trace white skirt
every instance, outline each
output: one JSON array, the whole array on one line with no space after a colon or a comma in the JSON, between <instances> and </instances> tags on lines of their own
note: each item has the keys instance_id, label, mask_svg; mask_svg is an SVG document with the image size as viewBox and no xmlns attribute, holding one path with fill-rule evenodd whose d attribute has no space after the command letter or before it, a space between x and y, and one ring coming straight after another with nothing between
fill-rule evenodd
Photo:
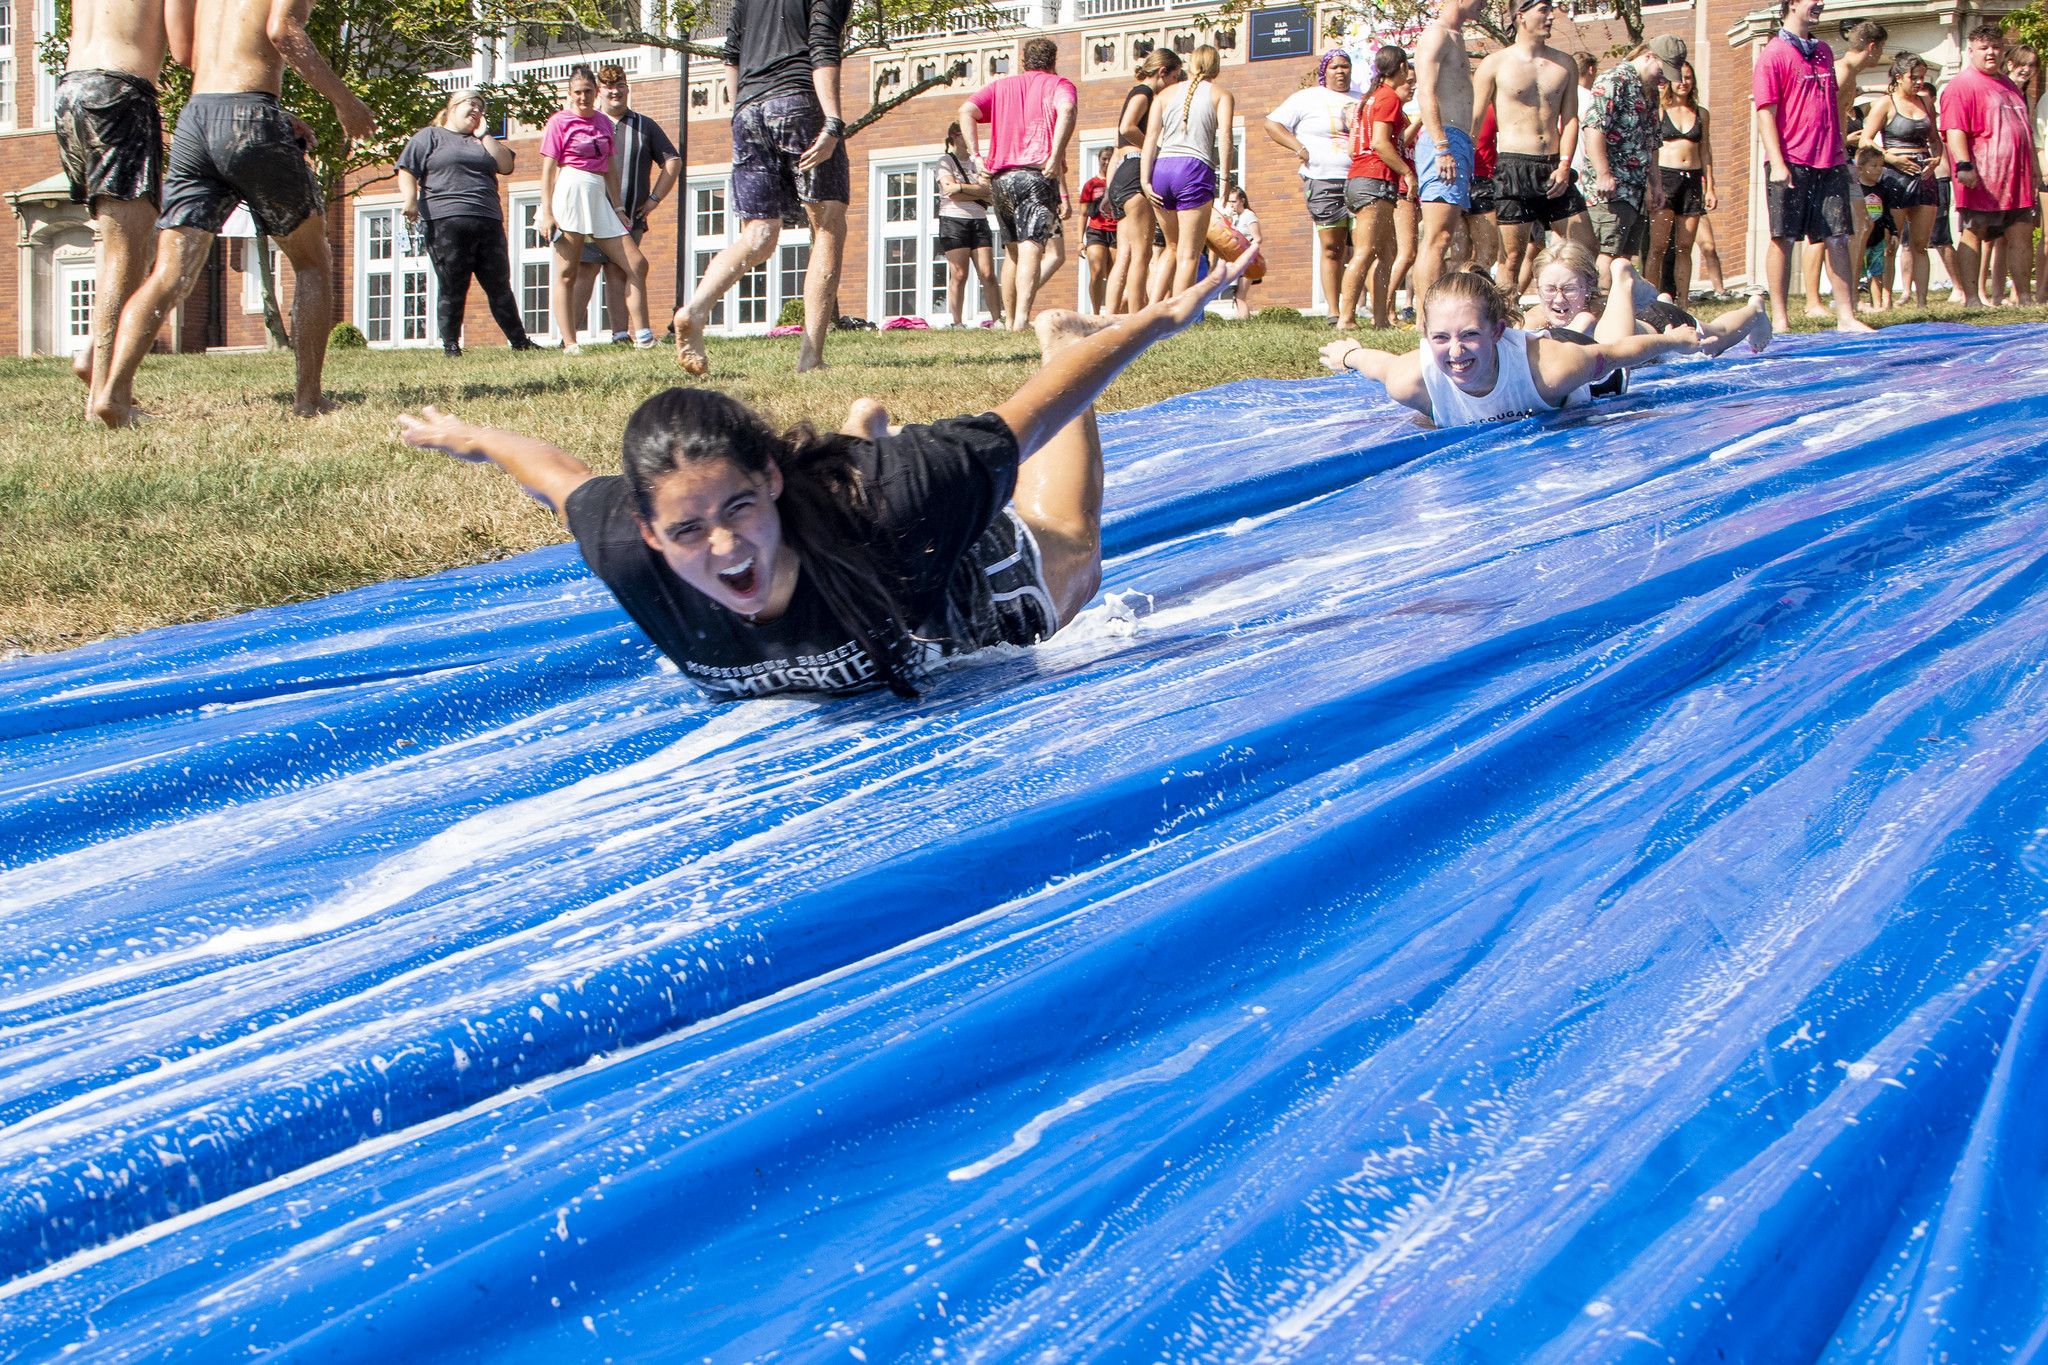
<instances>
[{"instance_id":1,"label":"white skirt","mask_svg":"<svg viewBox=\"0 0 2048 1365\"><path fill-rule=\"evenodd\" d=\"M577 233L589 239L599 240L627 235L627 228L611 205L605 177L583 170L565 166L557 171L551 209L556 225L563 231Z\"/></svg>"}]
</instances>

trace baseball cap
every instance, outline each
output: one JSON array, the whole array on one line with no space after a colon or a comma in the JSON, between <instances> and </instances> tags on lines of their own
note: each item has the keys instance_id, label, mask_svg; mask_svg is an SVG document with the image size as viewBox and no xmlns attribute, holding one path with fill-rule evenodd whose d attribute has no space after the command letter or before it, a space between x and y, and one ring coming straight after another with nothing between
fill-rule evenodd
<instances>
[{"instance_id":1,"label":"baseball cap","mask_svg":"<svg viewBox=\"0 0 2048 1365\"><path fill-rule=\"evenodd\" d=\"M1516 15L1544 4L1554 4L1556 0L1517 0L1515 7Z\"/></svg>"},{"instance_id":2,"label":"baseball cap","mask_svg":"<svg viewBox=\"0 0 2048 1365\"><path fill-rule=\"evenodd\" d=\"M1658 58L1667 82L1676 84L1682 74L1680 68L1688 60L1688 49L1684 40L1672 34L1664 34L1649 40L1644 47Z\"/></svg>"}]
</instances>

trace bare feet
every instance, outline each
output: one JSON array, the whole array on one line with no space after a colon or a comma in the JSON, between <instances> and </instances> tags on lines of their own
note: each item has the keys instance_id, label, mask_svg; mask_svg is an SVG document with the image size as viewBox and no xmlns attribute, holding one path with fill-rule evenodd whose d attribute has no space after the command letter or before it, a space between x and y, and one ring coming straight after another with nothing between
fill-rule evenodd
<instances>
[{"instance_id":1,"label":"bare feet","mask_svg":"<svg viewBox=\"0 0 2048 1365\"><path fill-rule=\"evenodd\" d=\"M706 377L709 372L708 355L704 348L703 323L696 318L689 305L677 309L674 318L674 329L678 363L685 373L695 377Z\"/></svg>"},{"instance_id":2,"label":"bare feet","mask_svg":"<svg viewBox=\"0 0 2048 1365\"><path fill-rule=\"evenodd\" d=\"M71 367L75 377L90 388L92 381L93 349L88 345L73 355Z\"/></svg>"},{"instance_id":3,"label":"bare feet","mask_svg":"<svg viewBox=\"0 0 2048 1365\"><path fill-rule=\"evenodd\" d=\"M1069 310L1046 310L1039 314L1033 324L1041 343L1042 360L1047 360L1064 348L1095 333L1121 323L1125 319L1115 316L1088 316Z\"/></svg>"},{"instance_id":4,"label":"bare feet","mask_svg":"<svg viewBox=\"0 0 2048 1365\"><path fill-rule=\"evenodd\" d=\"M876 399L861 396L850 404L846 421L841 429L841 433L860 439L877 440L889 430L888 414L884 406Z\"/></svg>"},{"instance_id":5,"label":"bare feet","mask_svg":"<svg viewBox=\"0 0 2048 1365\"><path fill-rule=\"evenodd\" d=\"M1804 316L1811 319L1827 320L1835 318L1837 314L1815 303L1809 302L1804 309Z\"/></svg>"},{"instance_id":6,"label":"bare feet","mask_svg":"<svg viewBox=\"0 0 2048 1365\"><path fill-rule=\"evenodd\" d=\"M1866 323L1852 313L1845 313L1837 317L1836 329L1838 332L1857 333L1872 333L1877 329Z\"/></svg>"},{"instance_id":7,"label":"bare feet","mask_svg":"<svg viewBox=\"0 0 2048 1365\"><path fill-rule=\"evenodd\" d=\"M820 356L814 355L806 348L801 351L796 372L800 374L814 371L827 370L831 368Z\"/></svg>"},{"instance_id":8,"label":"bare feet","mask_svg":"<svg viewBox=\"0 0 2048 1365\"><path fill-rule=\"evenodd\" d=\"M294 402L293 411L295 416L310 418L336 411L342 406L338 401L328 398L324 395L319 395L310 401L303 399Z\"/></svg>"},{"instance_id":9,"label":"bare feet","mask_svg":"<svg viewBox=\"0 0 2048 1365\"><path fill-rule=\"evenodd\" d=\"M151 414L132 404L120 403L110 398L104 398L93 405L91 416L96 417L112 430L138 426L150 419Z\"/></svg>"}]
</instances>

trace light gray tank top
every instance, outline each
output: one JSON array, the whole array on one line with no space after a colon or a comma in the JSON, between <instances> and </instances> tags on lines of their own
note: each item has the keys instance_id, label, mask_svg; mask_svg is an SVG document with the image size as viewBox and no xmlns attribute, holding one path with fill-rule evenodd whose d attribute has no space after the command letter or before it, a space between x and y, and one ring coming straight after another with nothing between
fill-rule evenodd
<instances>
[{"instance_id":1,"label":"light gray tank top","mask_svg":"<svg viewBox=\"0 0 2048 1365\"><path fill-rule=\"evenodd\" d=\"M1202 81L1190 92L1169 87L1157 97L1163 105L1161 132L1158 157L1192 157L1214 166L1216 161L1215 140L1218 119L1214 82Z\"/></svg>"},{"instance_id":2,"label":"light gray tank top","mask_svg":"<svg viewBox=\"0 0 2048 1365\"><path fill-rule=\"evenodd\" d=\"M1508 327L1498 343L1498 375L1492 390L1484 395L1468 395L1435 362L1434 353L1426 342L1420 349L1421 372L1436 427L1446 428L1504 420L1556 410L1546 401L1536 387L1528 356L1529 332ZM1559 407L1574 407L1590 401L1590 385L1573 390Z\"/></svg>"}]
</instances>

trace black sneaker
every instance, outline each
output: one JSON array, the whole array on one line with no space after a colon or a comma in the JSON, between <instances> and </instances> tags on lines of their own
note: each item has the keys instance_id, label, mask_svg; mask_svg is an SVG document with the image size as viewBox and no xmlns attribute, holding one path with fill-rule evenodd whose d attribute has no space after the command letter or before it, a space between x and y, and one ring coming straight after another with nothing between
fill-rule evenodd
<instances>
[{"instance_id":1,"label":"black sneaker","mask_svg":"<svg viewBox=\"0 0 2048 1365\"><path fill-rule=\"evenodd\" d=\"M511 343L510 349L516 352L535 351L544 349L528 338L523 337Z\"/></svg>"},{"instance_id":2,"label":"black sneaker","mask_svg":"<svg viewBox=\"0 0 2048 1365\"><path fill-rule=\"evenodd\" d=\"M444 345L444 356L451 359L460 358L462 354L462 350L459 344L454 345Z\"/></svg>"}]
</instances>

